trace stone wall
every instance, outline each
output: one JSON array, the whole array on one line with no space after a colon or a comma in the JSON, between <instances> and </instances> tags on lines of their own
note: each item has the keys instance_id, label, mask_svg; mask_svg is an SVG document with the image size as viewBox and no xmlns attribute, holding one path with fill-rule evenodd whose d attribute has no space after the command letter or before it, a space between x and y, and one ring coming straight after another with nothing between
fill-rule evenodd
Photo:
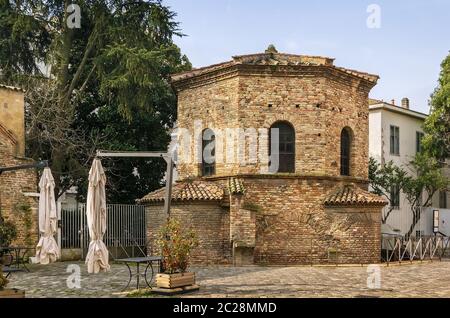
<instances>
[{"instance_id":1,"label":"stone wall","mask_svg":"<svg viewBox=\"0 0 450 318\"><path fill-rule=\"evenodd\" d=\"M199 264L207 265L216 264L231 264L231 248L229 238L229 213L227 209L220 206L219 203L196 202L194 203L186 203L180 204L174 203L171 208L171 216L181 221L183 226L192 228L197 234L199 241L199 246L192 252L192 264ZM147 228L147 235L149 242L148 250L151 255L157 255L159 254L156 242L159 230L165 222L167 217L163 210L163 204L146 206Z\"/></svg>"}]
</instances>

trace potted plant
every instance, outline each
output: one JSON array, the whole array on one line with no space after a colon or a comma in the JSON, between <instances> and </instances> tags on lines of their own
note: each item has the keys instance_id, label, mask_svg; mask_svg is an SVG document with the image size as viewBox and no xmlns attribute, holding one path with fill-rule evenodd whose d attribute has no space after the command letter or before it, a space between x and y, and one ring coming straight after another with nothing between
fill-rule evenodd
<instances>
[{"instance_id":1,"label":"potted plant","mask_svg":"<svg viewBox=\"0 0 450 318\"><path fill-rule=\"evenodd\" d=\"M3 273L3 264L8 264L12 262L10 258L9 261L5 251L1 249L0 254L0 298L24 298L26 292L15 289L6 289L6 287L9 282L6 278ZM0 246L4 247L10 245L12 241L16 238L17 232L15 226L10 222L5 222L0 214Z\"/></svg>"},{"instance_id":2,"label":"potted plant","mask_svg":"<svg viewBox=\"0 0 450 318\"><path fill-rule=\"evenodd\" d=\"M177 290L186 290L187 287L191 286L195 286L195 273L187 271L190 261L190 256L191 252L198 244L196 233L191 229L183 229L180 222L176 219L170 218L160 231L157 243L159 247L163 259L162 262L162 273L156 274L156 285L158 289Z\"/></svg>"},{"instance_id":3,"label":"potted plant","mask_svg":"<svg viewBox=\"0 0 450 318\"><path fill-rule=\"evenodd\" d=\"M11 242L17 237L17 233L16 228L13 223L5 221L1 215L0 213L0 247L6 247L10 246ZM6 250L0 250L0 263L8 266L11 261L10 256L6 255L9 252Z\"/></svg>"}]
</instances>

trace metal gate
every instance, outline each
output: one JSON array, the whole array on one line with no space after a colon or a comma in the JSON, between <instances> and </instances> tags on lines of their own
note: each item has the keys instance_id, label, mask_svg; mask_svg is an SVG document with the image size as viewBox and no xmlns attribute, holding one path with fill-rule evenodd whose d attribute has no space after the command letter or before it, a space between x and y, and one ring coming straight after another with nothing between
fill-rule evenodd
<instances>
[{"instance_id":1,"label":"metal gate","mask_svg":"<svg viewBox=\"0 0 450 318\"><path fill-rule=\"evenodd\" d=\"M145 207L138 205L107 204L107 229L103 240L113 258L144 256L146 255L146 228ZM81 249L83 260L87 253L90 241L89 232L87 224L86 209L86 204L79 204L78 208L69 209L65 208L61 208L61 249Z\"/></svg>"}]
</instances>

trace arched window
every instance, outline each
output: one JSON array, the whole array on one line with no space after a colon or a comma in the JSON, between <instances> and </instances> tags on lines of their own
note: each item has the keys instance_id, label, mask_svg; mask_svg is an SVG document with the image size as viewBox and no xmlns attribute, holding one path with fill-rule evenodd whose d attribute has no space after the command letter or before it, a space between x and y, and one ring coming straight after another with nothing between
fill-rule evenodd
<instances>
[{"instance_id":1,"label":"arched window","mask_svg":"<svg viewBox=\"0 0 450 318\"><path fill-rule=\"evenodd\" d=\"M344 128L341 133L341 170L340 174L343 176L350 176L350 170L351 148L351 133L349 128Z\"/></svg>"},{"instance_id":2,"label":"arched window","mask_svg":"<svg viewBox=\"0 0 450 318\"><path fill-rule=\"evenodd\" d=\"M203 131L202 136L202 176L211 176L215 174L215 162L216 164L215 155L215 135L212 129L207 128Z\"/></svg>"},{"instance_id":3,"label":"arched window","mask_svg":"<svg viewBox=\"0 0 450 318\"><path fill-rule=\"evenodd\" d=\"M295 173L295 131L293 127L290 123L286 122L278 122L271 126L269 147L271 159L271 166L270 171L277 173ZM278 155L278 165L274 164L274 156ZM276 139L278 133L278 152L272 148L277 147Z\"/></svg>"}]
</instances>

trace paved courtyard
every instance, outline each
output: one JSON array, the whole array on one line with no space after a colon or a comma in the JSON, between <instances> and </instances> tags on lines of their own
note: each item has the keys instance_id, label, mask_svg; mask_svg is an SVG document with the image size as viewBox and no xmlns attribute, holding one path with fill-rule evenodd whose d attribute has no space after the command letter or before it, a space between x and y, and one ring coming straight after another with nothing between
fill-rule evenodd
<instances>
[{"instance_id":1,"label":"paved courtyard","mask_svg":"<svg viewBox=\"0 0 450 318\"><path fill-rule=\"evenodd\" d=\"M201 287L200 291L183 297L301 297L305 298L314 297L450 297L450 261L428 263L406 264L387 267L381 265L381 289L375 290L367 288L367 267L356 266L344 267L218 267L193 268L197 274L197 281ZM26 290L27 297L125 297L125 293L119 293L128 280L128 270L121 264L112 264L111 272L94 275L87 274L86 267L82 262L77 263L58 263L46 266L36 265L30 266L31 273L18 273L13 275L9 287L22 289ZM76 275L73 275L73 268L81 268L80 288L69 288L68 283L73 287L77 284ZM131 286L135 286L134 280Z\"/></svg>"}]
</instances>

